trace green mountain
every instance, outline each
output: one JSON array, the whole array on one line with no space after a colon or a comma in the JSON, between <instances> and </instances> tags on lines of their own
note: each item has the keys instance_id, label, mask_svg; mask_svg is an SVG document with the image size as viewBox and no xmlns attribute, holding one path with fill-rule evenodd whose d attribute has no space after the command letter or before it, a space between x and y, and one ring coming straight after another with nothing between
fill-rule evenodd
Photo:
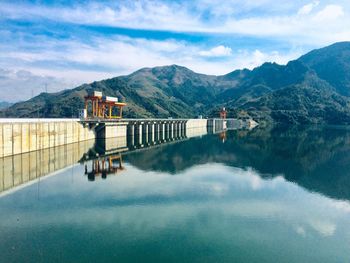
<instances>
[{"instance_id":1,"label":"green mountain","mask_svg":"<svg viewBox=\"0 0 350 263\"><path fill-rule=\"evenodd\" d=\"M257 119L266 119L280 123L301 124L319 123L336 124L345 124L350 123L350 99L339 94L325 81L319 79L314 75L309 75L302 83L279 89L274 92L264 95L254 101L250 101L240 107Z\"/></svg>"},{"instance_id":2,"label":"green mountain","mask_svg":"<svg viewBox=\"0 0 350 263\"><path fill-rule=\"evenodd\" d=\"M43 93L28 101L14 104L10 108L0 111L0 115L6 117L67 117L76 116L79 109L83 107L83 97L91 90L101 90L105 95L116 96L128 103L123 116L128 117L194 117L198 115L211 116L217 116L219 108L226 106L229 110L229 116L250 115L260 120L287 123L317 123L340 124L350 123L350 42L342 42L317 50L312 51L298 59L290 62L286 65L279 65L275 63L266 63L252 70L245 69L237 70L222 76L213 76L196 73L184 67L175 65L151 68L143 68L127 76L123 76L82 85L74 89L51 94Z\"/></svg>"},{"instance_id":3,"label":"green mountain","mask_svg":"<svg viewBox=\"0 0 350 263\"><path fill-rule=\"evenodd\" d=\"M4 101L0 101L0 110L3 109L5 109L11 106L12 104L12 103Z\"/></svg>"},{"instance_id":4,"label":"green mountain","mask_svg":"<svg viewBox=\"0 0 350 263\"><path fill-rule=\"evenodd\" d=\"M74 89L51 94L43 93L28 101L15 104L9 109L1 112L2 116L31 117L67 117L76 116L79 109L83 108L83 99L90 91L97 90L101 91L106 95L119 97L121 101L125 101L129 104L125 109L124 116L129 117L193 117L200 113L202 113L214 104L212 98L216 96L215 87L216 76L208 76L196 73L186 68L174 65L170 66L151 68L145 68L128 75L82 85Z\"/></svg>"},{"instance_id":5,"label":"green mountain","mask_svg":"<svg viewBox=\"0 0 350 263\"><path fill-rule=\"evenodd\" d=\"M325 80L334 87L339 94L347 96L350 96L350 42L340 42L324 48L312 51L298 59L309 67L314 70L321 79Z\"/></svg>"}]
</instances>

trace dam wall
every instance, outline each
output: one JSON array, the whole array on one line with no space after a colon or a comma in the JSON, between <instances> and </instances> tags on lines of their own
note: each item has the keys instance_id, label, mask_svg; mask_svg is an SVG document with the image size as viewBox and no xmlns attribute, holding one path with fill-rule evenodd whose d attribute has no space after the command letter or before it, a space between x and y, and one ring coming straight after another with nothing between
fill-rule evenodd
<instances>
[{"instance_id":1,"label":"dam wall","mask_svg":"<svg viewBox=\"0 0 350 263\"><path fill-rule=\"evenodd\" d=\"M112 140L113 143L107 146L113 149L115 144L126 143L128 137L133 137L134 143L142 142L145 144L156 139L166 140L167 138L188 137L187 138L205 135L208 131L212 130L216 132L226 128L226 120L220 119L170 119L126 119L116 120L94 119L0 119L0 158L56 147L91 140L104 140L112 138L123 138L122 141L118 140Z\"/></svg>"},{"instance_id":2,"label":"dam wall","mask_svg":"<svg viewBox=\"0 0 350 263\"><path fill-rule=\"evenodd\" d=\"M209 119L191 119L186 122L186 137L189 138L206 135L207 134L208 120Z\"/></svg>"},{"instance_id":3,"label":"dam wall","mask_svg":"<svg viewBox=\"0 0 350 263\"><path fill-rule=\"evenodd\" d=\"M50 148L88 140L95 139L95 135L94 130L84 126L78 122L80 119L0 119L0 158L8 156L30 152Z\"/></svg>"},{"instance_id":4,"label":"dam wall","mask_svg":"<svg viewBox=\"0 0 350 263\"><path fill-rule=\"evenodd\" d=\"M197 128L201 128L205 127L206 128L208 124L208 119L190 119L186 121L186 128L189 129Z\"/></svg>"}]
</instances>

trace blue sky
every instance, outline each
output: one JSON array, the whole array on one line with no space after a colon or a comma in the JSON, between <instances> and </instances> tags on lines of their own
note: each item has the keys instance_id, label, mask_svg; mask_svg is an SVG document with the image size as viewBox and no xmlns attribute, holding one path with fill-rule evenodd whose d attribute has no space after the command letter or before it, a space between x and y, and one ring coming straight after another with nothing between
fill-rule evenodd
<instances>
[{"instance_id":1,"label":"blue sky","mask_svg":"<svg viewBox=\"0 0 350 263\"><path fill-rule=\"evenodd\" d=\"M279 1L271 0L228 0L221 3L208 0L186 1L67 1L0 1L0 89L2 100L15 101L27 99L45 90L45 85L49 92L75 87L80 84L130 73L140 68L176 64L185 66L197 72L216 75L225 74L239 68L253 68L267 61L284 64L308 51L340 41L350 40L350 2L346 0L331 1L327 0L314 1L310 0Z\"/></svg>"}]
</instances>

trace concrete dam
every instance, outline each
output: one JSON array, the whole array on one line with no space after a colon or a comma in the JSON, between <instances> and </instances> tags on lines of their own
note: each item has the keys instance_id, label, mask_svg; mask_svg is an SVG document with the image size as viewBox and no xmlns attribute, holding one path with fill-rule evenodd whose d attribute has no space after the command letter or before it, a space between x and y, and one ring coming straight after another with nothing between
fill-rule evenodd
<instances>
[{"instance_id":1,"label":"concrete dam","mask_svg":"<svg viewBox=\"0 0 350 263\"><path fill-rule=\"evenodd\" d=\"M133 137L135 142L140 141L149 136L157 136L160 138L172 137L176 134L182 134L186 137L203 133L219 131L232 127L250 127L252 124L246 120L228 119L129 119L110 120L100 119L0 119L0 158L13 155L31 152L89 140L117 138L120 137Z\"/></svg>"}]
</instances>

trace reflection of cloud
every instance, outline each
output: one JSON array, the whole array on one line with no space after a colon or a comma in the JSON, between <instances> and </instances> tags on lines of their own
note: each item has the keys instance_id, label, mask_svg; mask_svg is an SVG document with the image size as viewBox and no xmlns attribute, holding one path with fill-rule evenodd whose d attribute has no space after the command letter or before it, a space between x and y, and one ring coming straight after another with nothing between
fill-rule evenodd
<instances>
[{"instance_id":1,"label":"reflection of cloud","mask_svg":"<svg viewBox=\"0 0 350 263\"><path fill-rule=\"evenodd\" d=\"M310 226L322 235L325 236L332 236L334 233L336 229L336 225L333 223L325 221L319 220L314 220L310 221Z\"/></svg>"},{"instance_id":2,"label":"reflection of cloud","mask_svg":"<svg viewBox=\"0 0 350 263\"><path fill-rule=\"evenodd\" d=\"M340 210L346 213L350 213L350 203L346 201L335 201L331 203L331 205L339 210Z\"/></svg>"},{"instance_id":3,"label":"reflection of cloud","mask_svg":"<svg viewBox=\"0 0 350 263\"><path fill-rule=\"evenodd\" d=\"M259 176L253 175L250 177L251 181L251 185L253 190L257 190L261 188L263 186L263 182L261 178Z\"/></svg>"},{"instance_id":4,"label":"reflection of cloud","mask_svg":"<svg viewBox=\"0 0 350 263\"><path fill-rule=\"evenodd\" d=\"M250 167L246 170L245 171L245 176L244 174L245 179L249 181L249 184L252 190L259 190L264 188L268 188L269 189L274 188L279 185L284 183L286 181L283 177L279 175L274 177L270 179L262 178L257 171Z\"/></svg>"},{"instance_id":5,"label":"reflection of cloud","mask_svg":"<svg viewBox=\"0 0 350 263\"><path fill-rule=\"evenodd\" d=\"M9 216L5 210L0 216L0 221L5 226L11 227L13 223L13 218L25 218L29 220L21 222L22 226L34 222L41 226L57 224L61 225L79 225L83 224L90 228L101 227L96 225L96 215L104 215L98 218L99 226L117 224L121 227L145 236L167 227L199 224L198 220L204 217L209 228L215 228L216 222L231 222L226 227L232 227L248 220L253 219L263 226L272 223L296 232L302 236L306 235L305 225L309 225L324 237L333 235L336 231L337 217L342 214L337 213L338 208L330 205L329 199L316 194L309 193L296 185L288 182L281 177L265 180L259 177L258 173L252 169L246 169L228 167L220 164L210 164L195 166L174 176L165 173L149 172L141 171L126 163L126 170L118 176L111 176L105 181L87 182L85 177L78 177L79 195L76 191L76 183L71 185L62 179L62 176L51 177L50 182L55 179L56 183L46 183L50 180L42 181L41 185L45 190L41 195L47 206L37 208L33 211L19 210ZM66 199L70 202L70 208L61 205ZM277 227L271 231L280 231L282 228ZM30 195L26 195L24 200L30 200ZM71 174L67 172L66 179ZM89 197L86 202L85 196Z\"/></svg>"},{"instance_id":6,"label":"reflection of cloud","mask_svg":"<svg viewBox=\"0 0 350 263\"><path fill-rule=\"evenodd\" d=\"M297 226L295 229L295 230L299 235L304 236L306 235L306 233L303 227L301 226Z\"/></svg>"},{"instance_id":7,"label":"reflection of cloud","mask_svg":"<svg viewBox=\"0 0 350 263\"><path fill-rule=\"evenodd\" d=\"M229 190L229 187L223 184L218 183L211 185L211 192L215 195L222 196L226 194Z\"/></svg>"}]
</instances>

